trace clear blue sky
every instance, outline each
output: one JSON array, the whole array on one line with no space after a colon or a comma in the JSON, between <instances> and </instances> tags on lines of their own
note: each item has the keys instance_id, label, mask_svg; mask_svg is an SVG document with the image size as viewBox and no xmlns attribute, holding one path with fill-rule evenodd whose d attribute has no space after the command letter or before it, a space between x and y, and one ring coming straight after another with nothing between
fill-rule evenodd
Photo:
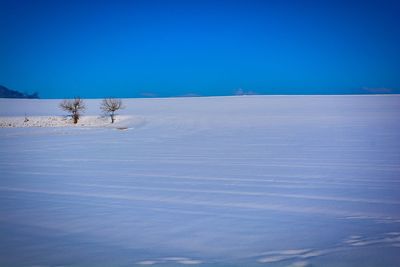
<instances>
[{"instance_id":1,"label":"clear blue sky","mask_svg":"<svg viewBox=\"0 0 400 267\"><path fill-rule=\"evenodd\" d=\"M123 97L201 95L231 95L239 88L248 91L269 94L317 94L373 92L400 92L400 1L267 1L224 1L192 0L180 1L158 0L126 1L44 0L0 0L0 84L15 90L30 92L38 91L43 98L86 97L103 97L108 96Z\"/></svg>"}]
</instances>

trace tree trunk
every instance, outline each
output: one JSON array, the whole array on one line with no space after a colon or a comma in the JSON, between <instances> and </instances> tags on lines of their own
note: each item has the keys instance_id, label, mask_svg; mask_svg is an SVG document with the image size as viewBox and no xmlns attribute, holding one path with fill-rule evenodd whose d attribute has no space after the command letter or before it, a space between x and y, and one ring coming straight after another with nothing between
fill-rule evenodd
<instances>
[{"instance_id":1,"label":"tree trunk","mask_svg":"<svg viewBox=\"0 0 400 267\"><path fill-rule=\"evenodd\" d=\"M110 115L111 119L111 123L114 123L115 117L114 119L114 114L112 114Z\"/></svg>"},{"instance_id":2,"label":"tree trunk","mask_svg":"<svg viewBox=\"0 0 400 267\"><path fill-rule=\"evenodd\" d=\"M74 124L77 124L79 117L77 114L74 114L73 117Z\"/></svg>"}]
</instances>

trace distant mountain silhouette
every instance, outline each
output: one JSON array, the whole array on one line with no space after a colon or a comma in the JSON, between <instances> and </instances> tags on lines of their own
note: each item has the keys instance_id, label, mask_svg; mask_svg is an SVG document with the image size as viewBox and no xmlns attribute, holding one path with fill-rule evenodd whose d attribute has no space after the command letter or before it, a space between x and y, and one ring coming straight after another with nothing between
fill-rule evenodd
<instances>
[{"instance_id":1,"label":"distant mountain silhouette","mask_svg":"<svg viewBox=\"0 0 400 267\"><path fill-rule=\"evenodd\" d=\"M35 99L39 98L39 96L37 92L30 94L23 93L13 90L7 88L7 87L0 85L0 98L22 98Z\"/></svg>"}]
</instances>

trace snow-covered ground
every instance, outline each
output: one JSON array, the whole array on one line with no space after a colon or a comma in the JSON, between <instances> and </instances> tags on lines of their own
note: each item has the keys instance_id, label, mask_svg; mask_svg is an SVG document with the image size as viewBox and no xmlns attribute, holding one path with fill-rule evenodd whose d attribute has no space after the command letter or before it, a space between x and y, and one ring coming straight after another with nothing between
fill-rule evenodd
<instances>
[{"instance_id":1,"label":"snow-covered ground","mask_svg":"<svg viewBox=\"0 0 400 267\"><path fill-rule=\"evenodd\" d=\"M123 121L127 120L131 116L118 116L118 121L114 124L110 124L110 118L106 116L102 115L103 116L84 116L80 119L76 125L73 125L72 117L68 116L33 116L29 117L25 116L0 117L0 128L30 127L72 127L70 126L79 127L106 127L119 128L121 129L125 127L121 125Z\"/></svg>"},{"instance_id":2,"label":"snow-covered ground","mask_svg":"<svg viewBox=\"0 0 400 267\"><path fill-rule=\"evenodd\" d=\"M400 265L400 95L362 96L259 96L155 99L127 99L115 125L109 124L107 118L102 118L98 106L101 100L87 100L88 109L79 125L73 125L58 107L59 100L0 100L0 185L0 266L247 266L303 266L394 267ZM23 124L26 114L32 125Z\"/></svg>"}]
</instances>

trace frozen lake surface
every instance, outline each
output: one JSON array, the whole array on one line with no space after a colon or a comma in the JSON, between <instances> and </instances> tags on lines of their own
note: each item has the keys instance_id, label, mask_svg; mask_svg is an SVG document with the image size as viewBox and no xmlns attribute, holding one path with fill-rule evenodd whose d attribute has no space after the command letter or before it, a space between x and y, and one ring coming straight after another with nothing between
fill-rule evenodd
<instances>
[{"instance_id":1,"label":"frozen lake surface","mask_svg":"<svg viewBox=\"0 0 400 267\"><path fill-rule=\"evenodd\" d=\"M259 96L155 99L125 99L125 108L114 126L108 125L104 119L96 126L99 100L88 100L87 124L59 127L58 123L32 125L45 127L20 127L25 114L34 121L45 122L47 117L61 116L48 120L65 122L58 107L59 100L0 100L0 120L11 126L0 130L0 266L206 266L225 267L229 266L346 267L395 267L400 265L400 96Z\"/></svg>"}]
</instances>

